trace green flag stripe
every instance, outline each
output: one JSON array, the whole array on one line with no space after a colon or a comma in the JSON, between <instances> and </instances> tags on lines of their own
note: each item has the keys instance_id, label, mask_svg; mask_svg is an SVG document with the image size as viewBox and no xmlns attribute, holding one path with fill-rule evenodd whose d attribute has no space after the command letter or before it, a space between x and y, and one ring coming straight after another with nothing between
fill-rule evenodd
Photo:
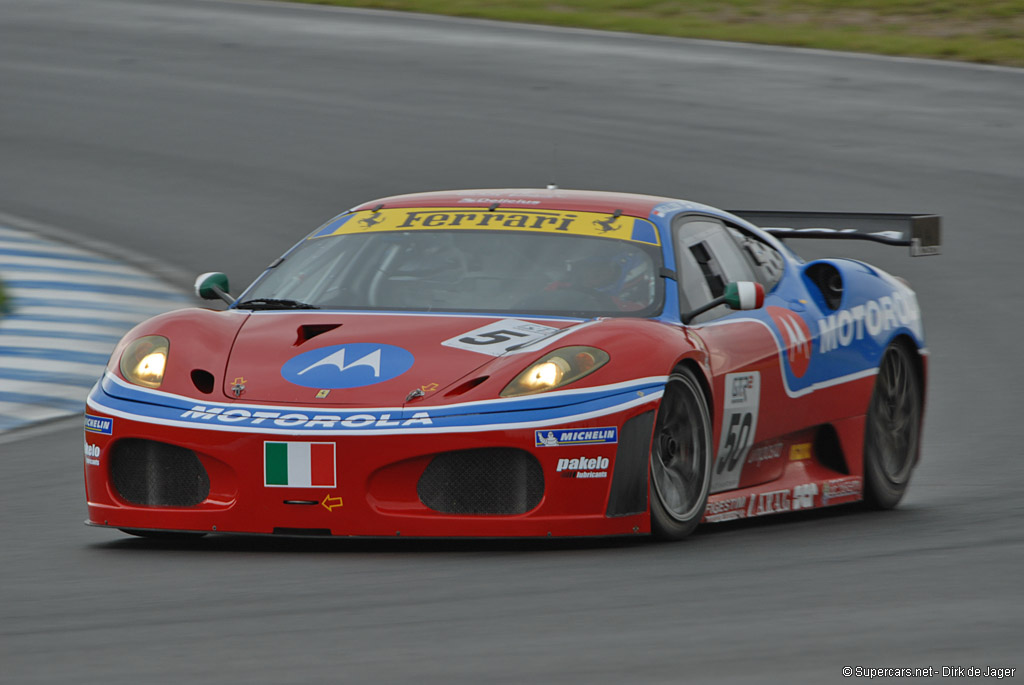
<instances>
[{"instance_id":1,"label":"green flag stripe","mask_svg":"<svg viewBox=\"0 0 1024 685\"><path fill-rule=\"evenodd\" d=\"M265 485L288 485L288 448L286 443L265 443Z\"/></svg>"}]
</instances>

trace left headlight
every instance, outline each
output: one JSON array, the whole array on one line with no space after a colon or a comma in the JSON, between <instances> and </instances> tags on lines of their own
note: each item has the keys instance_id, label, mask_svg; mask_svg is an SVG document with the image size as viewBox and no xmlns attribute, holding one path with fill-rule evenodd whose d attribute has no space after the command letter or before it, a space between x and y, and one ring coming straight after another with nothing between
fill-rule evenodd
<instances>
[{"instance_id":1,"label":"left headlight","mask_svg":"<svg viewBox=\"0 0 1024 685\"><path fill-rule=\"evenodd\" d=\"M595 371L609 361L610 357L605 351L596 348L583 346L572 346L556 350L546 355L522 372L501 391L500 396L511 397L546 392L571 383Z\"/></svg>"},{"instance_id":2,"label":"left headlight","mask_svg":"<svg viewBox=\"0 0 1024 685\"><path fill-rule=\"evenodd\" d=\"M124 350L120 359L120 370L125 379L135 384L150 388L157 388L162 384L169 348L169 342L166 337L153 335L140 338L129 344Z\"/></svg>"}]
</instances>

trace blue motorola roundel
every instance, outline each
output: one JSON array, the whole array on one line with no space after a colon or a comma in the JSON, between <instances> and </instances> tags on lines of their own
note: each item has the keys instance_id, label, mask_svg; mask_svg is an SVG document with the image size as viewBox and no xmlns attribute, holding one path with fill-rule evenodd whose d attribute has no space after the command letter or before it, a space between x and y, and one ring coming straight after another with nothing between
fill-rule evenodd
<instances>
[{"instance_id":1,"label":"blue motorola roundel","mask_svg":"<svg viewBox=\"0 0 1024 685\"><path fill-rule=\"evenodd\" d=\"M281 368L281 375L287 381L302 386L321 389L334 389L362 387L390 380L408 371L414 363L414 355L401 347L376 343L352 343L325 347L303 353L287 361Z\"/></svg>"}]
</instances>

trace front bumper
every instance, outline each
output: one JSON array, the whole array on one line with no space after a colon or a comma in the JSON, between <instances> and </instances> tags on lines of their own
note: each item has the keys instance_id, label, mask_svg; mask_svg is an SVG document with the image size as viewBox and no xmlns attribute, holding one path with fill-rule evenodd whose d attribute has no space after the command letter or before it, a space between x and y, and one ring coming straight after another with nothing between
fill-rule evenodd
<instances>
[{"instance_id":1,"label":"front bumper","mask_svg":"<svg viewBox=\"0 0 1024 685\"><path fill-rule=\"evenodd\" d=\"M207 402L198 413L194 400L146 392L146 397L115 397L103 388L126 394L110 376L94 388L88 402L85 437L85 479L89 524L116 528L231 533L351 536L494 537L602 536L649 533L647 463L654 415L661 393L656 384L622 392L622 388L557 409L532 405L517 411L480 412L480 406L457 410L393 411L383 419L381 410L352 410L335 422L307 412L306 423L298 425L301 408L262 407L263 412L279 414L256 425L240 426L238 417L262 411L252 405ZM280 451L297 453L295 474L281 476L272 459Z\"/></svg>"}]
</instances>

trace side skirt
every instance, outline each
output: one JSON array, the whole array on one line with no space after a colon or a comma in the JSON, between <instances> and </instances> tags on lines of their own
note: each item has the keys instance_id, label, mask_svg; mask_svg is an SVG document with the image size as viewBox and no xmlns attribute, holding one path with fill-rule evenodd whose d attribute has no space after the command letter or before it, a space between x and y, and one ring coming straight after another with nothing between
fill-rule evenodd
<instances>
[{"instance_id":1,"label":"side skirt","mask_svg":"<svg viewBox=\"0 0 1024 685\"><path fill-rule=\"evenodd\" d=\"M830 441L815 440L812 432L801 433L802 441L787 440L780 456L785 462L781 475L774 480L711 495L702 522L707 523L729 521L797 511L803 511L856 502L863 499L864 486L861 470L861 441L859 437L863 430L863 416L835 424L833 443L838 440L851 463L847 465L841 456L837 459L823 449ZM855 455L849 455L848 446L857 449Z\"/></svg>"}]
</instances>

